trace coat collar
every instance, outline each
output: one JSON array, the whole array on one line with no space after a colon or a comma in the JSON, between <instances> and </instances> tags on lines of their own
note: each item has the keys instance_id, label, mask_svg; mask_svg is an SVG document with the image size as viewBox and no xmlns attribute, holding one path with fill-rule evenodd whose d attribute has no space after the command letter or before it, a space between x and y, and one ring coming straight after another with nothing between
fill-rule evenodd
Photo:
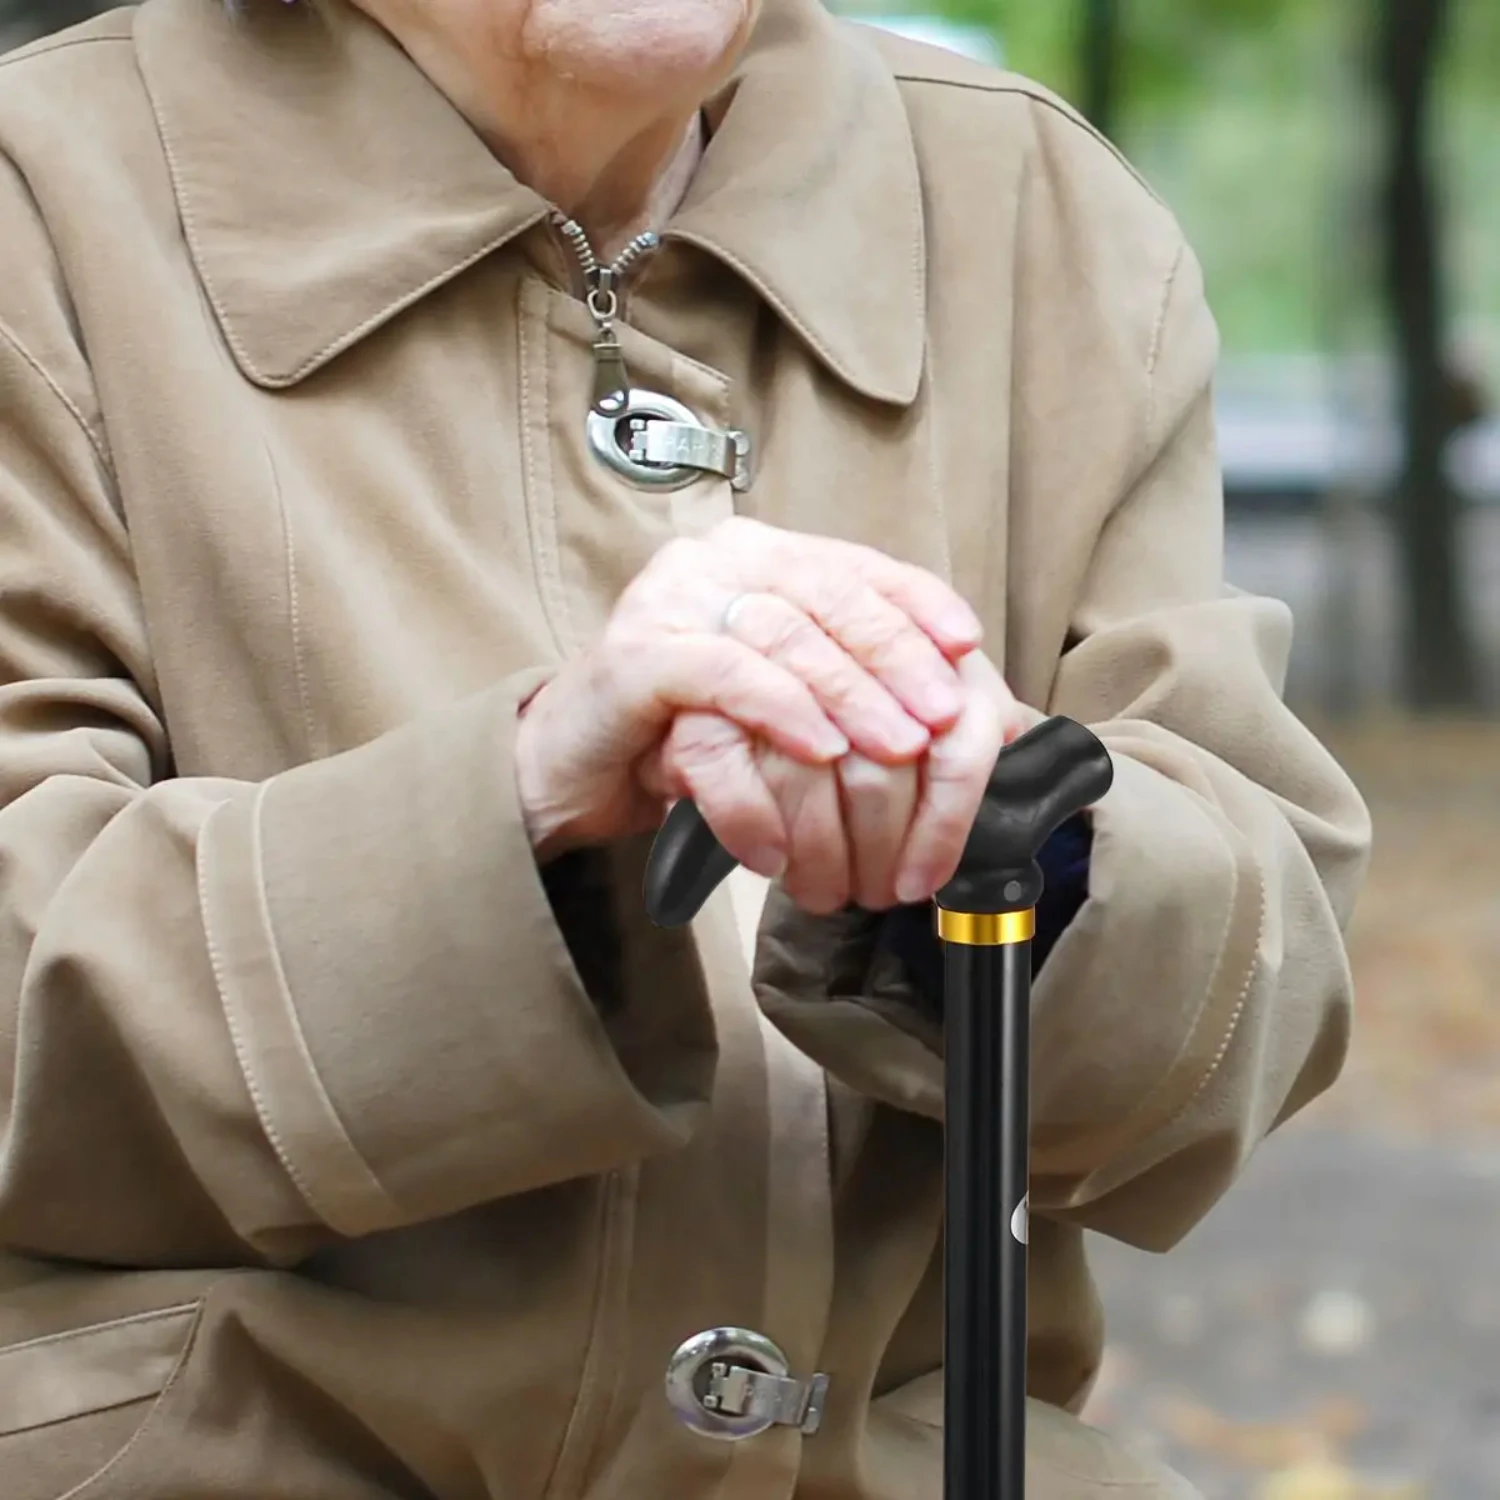
<instances>
[{"instance_id":1,"label":"coat collar","mask_svg":"<svg viewBox=\"0 0 1500 1500\"><path fill-rule=\"evenodd\" d=\"M237 20L206 0L148 0L135 19L138 56L161 132L188 246L229 348L246 377L265 388L289 388L429 293L545 218L549 206L499 164L462 118L383 32L341 0L310 7L252 6ZM920 383L925 341L923 220L915 149L897 84L873 44L857 29L831 20L816 0L770 0L736 76L708 109L715 131L686 202L664 231L717 257L752 285L836 376L872 399L908 405Z\"/></svg>"}]
</instances>

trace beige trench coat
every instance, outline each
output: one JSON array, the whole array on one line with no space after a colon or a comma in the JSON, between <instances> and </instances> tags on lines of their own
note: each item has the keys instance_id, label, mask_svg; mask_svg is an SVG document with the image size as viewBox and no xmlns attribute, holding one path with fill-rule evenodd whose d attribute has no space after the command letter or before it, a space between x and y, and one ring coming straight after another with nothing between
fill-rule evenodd
<instances>
[{"instance_id":1,"label":"beige trench coat","mask_svg":"<svg viewBox=\"0 0 1500 1500\"><path fill-rule=\"evenodd\" d=\"M640 911L641 842L583 862L583 884L548 892L525 842L510 765L517 700L587 639L654 548L732 513L866 542L949 576L984 614L991 648L1021 698L1091 724L1115 753L1118 782L1097 811L1091 897L1043 969L1035 996L1033 1388L1035 1500L1169 1493L1174 1482L1074 1421L1102 1352L1084 1231L1165 1250L1212 1206L1262 1135L1332 1082L1347 1044L1350 985L1340 933L1365 862L1367 815L1350 783L1278 700L1290 632L1284 607L1225 589L1209 382L1217 348L1196 265L1171 217L1112 150L1030 83L830 20L812 0L772 0L739 78L710 109L713 139L688 201L628 288L623 345L634 380L752 438L752 482L647 492L607 471L585 446L593 331L544 203L515 183L385 36L348 9L253 4L237 24L212 0L149 0L0 64L0 1246L0 1491L7 1500L579 1500L933 1500L940 1492L940 1036L899 973L872 957L872 918L805 919L772 895L751 983L724 892L688 936L654 931ZM663 1389L673 1351L699 1332L733 1326L773 1339L793 1381L829 1377L822 1428L716 1442L677 1419Z\"/></svg>"}]
</instances>

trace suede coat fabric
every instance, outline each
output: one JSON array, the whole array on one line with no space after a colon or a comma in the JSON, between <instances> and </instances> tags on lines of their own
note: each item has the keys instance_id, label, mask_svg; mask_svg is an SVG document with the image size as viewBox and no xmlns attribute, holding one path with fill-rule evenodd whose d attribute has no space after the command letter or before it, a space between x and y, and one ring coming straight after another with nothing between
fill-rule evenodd
<instances>
[{"instance_id":1,"label":"suede coat fabric","mask_svg":"<svg viewBox=\"0 0 1500 1500\"><path fill-rule=\"evenodd\" d=\"M832 20L813 0L771 0L739 73L707 110L712 139L688 198L627 287L621 336L634 381L752 438L752 482L643 491L601 466L585 444L593 328L547 206L509 174L384 33L338 0L302 6L149 0L0 62L0 1248L0 1491L7 1500L935 1500L940 1493L941 1021L861 912L811 919L771 892L751 972L724 892L687 934L655 931L641 912L642 840L539 871L523 830L511 762L518 702L597 630L622 587L658 547L733 514L868 543L949 577L983 614L990 650L1023 700L1090 724L1114 753L1117 783L1094 813L1089 898L1053 947L1035 993L1032 1500L1186 1494L1180 1482L1077 1420L1103 1347L1086 1233L1165 1251L1213 1206L1261 1137L1333 1082L1347 1046L1351 991L1341 934L1366 860L1367 814L1349 781L1280 700L1290 626L1284 606L1226 588L1210 392L1217 344L1197 265L1168 210L1074 114L1030 82ZM822 1428L714 1442L676 1419L663 1384L677 1346L721 1326L773 1339L795 1379L830 1378Z\"/></svg>"}]
</instances>

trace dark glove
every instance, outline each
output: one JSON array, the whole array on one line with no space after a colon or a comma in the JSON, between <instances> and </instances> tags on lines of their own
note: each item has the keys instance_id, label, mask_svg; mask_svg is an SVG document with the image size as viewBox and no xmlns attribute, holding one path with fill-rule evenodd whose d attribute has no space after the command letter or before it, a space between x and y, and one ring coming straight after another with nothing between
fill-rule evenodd
<instances>
[{"instance_id":1,"label":"dark glove","mask_svg":"<svg viewBox=\"0 0 1500 1500\"><path fill-rule=\"evenodd\" d=\"M1059 826L1037 856L1045 878L1045 889L1036 911L1036 929L1032 949L1032 975L1038 974L1057 941L1087 898L1093 831L1088 815L1080 814ZM894 908L885 915L877 946L897 957L933 1015L942 1015L944 965L941 946L934 930L931 902Z\"/></svg>"}]
</instances>

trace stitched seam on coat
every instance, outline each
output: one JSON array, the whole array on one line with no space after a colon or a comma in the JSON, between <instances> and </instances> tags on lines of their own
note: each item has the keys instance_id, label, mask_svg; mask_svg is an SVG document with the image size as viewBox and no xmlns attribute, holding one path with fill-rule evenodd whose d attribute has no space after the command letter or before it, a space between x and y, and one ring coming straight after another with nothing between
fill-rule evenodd
<instances>
[{"instance_id":1,"label":"stitched seam on coat","mask_svg":"<svg viewBox=\"0 0 1500 1500\"><path fill-rule=\"evenodd\" d=\"M283 1012L297 1050L297 1060L301 1063L305 1081L316 1109L331 1128L333 1140L348 1163L362 1179L359 1198L375 1197L388 1214L385 1226L400 1216L398 1208L371 1165L355 1146L326 1089L316 1067L284 970L270 912L263 863L262 815L270 783L262 783L251 811L251 843L253 866L253 886L257 900L259 920L268 940L268 951ZM327 1222L347 1233L348 1226L330 1217Z\"/></svg>"},{"instance_id":2,"label":"stitched seam on coat","mask_svg":"<svg viewBox=\"0 0 1500 1500\"><path fill-rule=\"evenodd\" d=\"M1252 859L1250 866L1259 894L1256 934L1243 980L1236 986L1236 1001L1225 1023L1212 1056L1179 1104L1171 1104L1171 1096L1184 1086L1183 1070L1195 1051L1194 1045L1219 1009L1214 1003L1229 955L1230 941L1240 909L1238 897L1242 876L1235 870L1235 888L1231 893L1213 972L1205 985L1203 998L1187 1035L1159 1085L1151 1090L1132 1113L1112 1129L1117 1144L1121 1137L1133 1144L1158 1131L1167 1132L1183 1121L1221 1067L1244 1014L1254 978L1258 951L1268 913L1265 883ZM1164 1098L1169 1102L1166 1114L1159 1108Z\"/></svg>"},{"instance_id":3,"label":"stitched seam on coat","mask_svg":"<svg viewBox=\"0 0 1500 1500\"><path fill-rule=\"evenodd\" d=\"M66 1424L157 1398L180 1355L199 1304L196 1300L34 1337L0 1351L0 1439L63 1428ZM68 1368L80 1360L90 1364L87 1370Z\"/></svg>"},{"instance_id":4,"label":"stitched seam on coat","mask_svg":"<svg viewBox=\"0 0 1500 1500\"><path fill-rule=\"evenodd\" d=\"M633 1237L635 1178L633 1168L608 1174L603 1190L598 1229L599 1265L591 1314L590 1334L582 1363L578 1387L551 1472L542 1493L549 1500L566 1500L583 1491L601 1425L607 1418L612 1391L604 1391L605 1343L611 1332L613 1313L624 1278L629 1274L628 1258Z\"/></svg>"},{"instance_id":5,"label":"stitched seam on coat","mask_svg":"<svg viewBox=\"0 0 1500 1500\"><path fill-rule=\"evenodd\" d=\"M290 519L280 478L269 443L262 440L275 496L282 534L288 605L288 621L291 640L295 681L304 738L304 751L309 760L315 757L313 723L305 664L301 619L299 582Z\"/></svg>"},{"instance_id":6,"label":"stitched seam on coat","mask_svg":"<svg viewBox=\"0 0 1500 1500\"><path fill-rule=\"evenodd\" d=\"M1162 1081L1146 1095L1139 1106L1120 1126L1134 1139L1145 1133L1153 1114L1152 1106L1177 1085L1183 1065L1193 1054L1195 1044L1213 1012L1213 999L1220 983L1238 910L1237 901L1240 879L1233 843L1224 839L1231 862L1232 886L1229 895L1213 968L1204 986L1202 1000L1194 1015L1192 1023ZM1180 1120L1202 1087L1201 1079L1183 1105L1171 1109L1162 1124L1164 1129L1170 1122Z\"/></svg>"},{"instance_id":7,"label":"stitched seam on coat","mask_svg":"<svg viewBox=\"0 0 1500 1500\"><path fill-rule=\"evenodd\" d=\"M106 507L120 529L122 551L128 563L134 598L141 612L141 624L148 641L145 665L134 683L159 721L164 722L154 661L149 648L149 629L144 619L144 607L140 597L139 577L134 565L133 542L117 475L102 433L97 433L76 404L8 325L0 319L0 340L13 350L59 403L85 438L102 471Z\"/></svg>"},{"instance_id":8,"label":"stitched seam on coat","mask_svg":"<svg viewBox=\"0 0 1500 1500\"><path fill-rule=\"evenodd\" d=\"M108 43L130 43L129 34L122 32L103 35L41 39L25 45L12 54L0 58L0 68L22 65L38 57L47 56L77 47Z\"/></svg>"},{"instance_id":9,"label":"stitched seam on coat","mask_svg":"<svg viewBox=\"0 0 1500 1500\"><path fill-rule=\"evenodd\" d=\"M1146 373L1148 387L1146 415L1146 444L1149 457L1157 416L1157 390L1156 379L1165 338L1166 327L1177 282L1187 257L1187 243L1181 239L1165 280L1147 354Z\"/></svg>"},{"instance_id":10,"label":"stitched seam on coat","mask_svg":"<svg viewBox=\"0 0 1500 1500\"><path fill-rule=\"evenodd\" d=\"M915 305L922 333L916 391L920 391L928 357L927 232L921 168L909 113L903 107L902 114L906 126L905 139L909 151L912 170L909 177L903 173L903 181L911 185L910 206L913 229L911 270Z\"/></svg>"},{"instance_id":11,"label":"stitched seam on coat","mask_svg":"<svg viewBox=\"0 0 1500 1500\"><path fill-rule=\"evenodd\" d=\"M467 257L446 266L421 285L393 299L354 327L341 333L290 370L278 375L268 374L249 353L236 332L221 293L208 270L196 218L190 206L179 161L164 119L153 98L151 104L173 188L185 238L191 250L197 273L218 316L225 340L246 371L258 382L269 389L287 389L327 359L360 341L363 337L446 282L453 279L532 226L525 223L498 232ZM540 212L531 222L540 222Z\"/></svg>"},{"instance_id":12,"label":"stitched seam on coat","mask_svg":"<svg viewBox=\"0 0 1500 1500\"><path fill-rule=\"evenodd\" d=\"M528 282L523 280L517 287L517 316L522 416L521 428L524 474L527 487L526 511L533 541L533 561L543 613L557 650L565 656L578 646L562 568L558 518L547 420L551 396L551 374L549 330L551 288L542 283L540 288L545 310L525 308ZM530 330L535 320L543 323L543 337L533 340ZM540 369L538 381L531 380L532 349Z\"/></svg>"},{"instance_id":13,"label":"stitched seam on coat","mask_svg":"<svg viewBox=\"0 0 1500 1500\"><path fill-rule=\"evenodd\" d=\"M832 351L810 326L803 321L794 308L776 293L771 284L743 260L724 247L693 234L673 229L669 234L672 239L695 246L732 268L782 314L790 325L839 375L850 386L876 400L900 406L909 405L911 398L905 392L882 388L866 381ZM925 318L923 283L920 276L914 286L918 316Z\"/></svg>"},{"instance_id":14,"label":"stitched seam on coat","mask_svg":"<svg viewBox=\"0 0 1500 1500\"><path fill-rule=\"evenodd\" d=\"M1157 1131L1169 1130L1173 1124L1180 1122L1202 1091L1227 1052L1226 1034L1221 1034L1215 1055L1181 1103L1171 1102L1184 1086L1184 1071L1195 1051L1194 1045L1218 1009L1213 1002L1219 991L1236 919L1242 909L1239 900L1242 877L1233 841L1223 838L1231 863L1232 887L1212 969L1186 1034L1160 1079L1120 1118L1085 1130L1068 1148L1070 1155L1106 1151L1111 1161ZM1099 1174L1090 1167L1062 1206L1072 1208L1079 1206L1080 1195ZM1250 990L1248 982L1239 989L1240 1000L1227 1024L1229 1036L1237 1026ZM1261 881L1260 922L1265 920L1265 888Z\"/></svg>"},{"instance_id":15,"label":"stitched seam on coat","mask_svg":"<svg viewBox=\"0 0 1500 1500\"><path fill-rule=\"evenodd\" d=\"M180 1355L161 1391L153 1400L151 1408L141 1425L121 1449L93 1474L61 1495L57 1500L77 1500L95 1487L126 1461L138 1446L154 1429L167 1397L176 1387L196 1346L208 1298L219 1283L215 1283L204 1294Z\"/></svg>"},{"instance_id":16,"label":"stitched seam on coat","mask_svg":"<svg viewBox=\"0 0 1500 1500\"><path fill-rule=\"evenodd\" d=\"M97 459L108 473L110 469L108 457L100 439L80 409L42 364L4 321L0 319L0 337L32 371L63 407L84 435Z\"/></svg>"},{"instance_id":17,"label":"stitched seam on coat","mask_svg":"<svg viewBox=\"0 0 1500 1500\"><path fill-rule=\"evenodd\" d=\"M237 350L256 377L272 388L284 388L295 383L327 359L352 346L400 312L416 304L446 282L451 281L507 243L528 226L518 230L507 230L497 234L470 255L446 267L413 290L394 299L355 327L338 336L306 358L292 370L282 375L272 376L263 372L236 343ZM217 298L210 286L210 295Z\"/></svg>"},{"instance_id":18,"label":"stitched seam on coat","mask_svg":"<svg viewBox=\"0 0 1500 1500\"><path fill-rule=\"evenodd\" d=\"M1259 890L1259 912L1254 942L1239 990L1236 1003L1227 1022L1218 1047L1190 1096L1172 1118L1168 1127L1181 1121L1213 1080L1228 1054L1246 1010L1258 968L1258 960L1269 914L1269 903L1265 878L1257 872L1257 883ZM1226 926L1225 943L1229 932Z\"/></svg>"},{"instance_id":19,"label":"stitched seam on coat","mask_svg":"<svg viewBox=\"0 0 1500 1500\"><path fill-rule=\"evenodd\" d=\"M1048 95L1041 86L1004 78L991 83L942 78L895 71L892 75L900 82L924 84L998 96L1022 97L1064 119L1104 148L1149 196L1159 206L1171 212L1170 207L1149 182L1116 145L1063 102Z\"/></svg>"},{"instance_id":20,"label":"stitched seam on coat","mask_svg":"<svg viewBox=\"0 0 1500 1500\"><path fill-rule=\"evenodd\" d=\"M252 1066L247 1042L235 1016L233 1004L228 1000L228 986L225 967L208 913L211 909L208 881L208 858L199 860L197 884L200 907L204 914L204 928L208 954L221 1000L221 1009L250 1095L263 1129L284 1169L299 1192L313 1209L321 1214L316 1198L302 1178L300 1171L284 1148L279 1131L266 1106L255 1070ZM265 790L263 785L257 792L256 812Z\"/></svg>"},{"instance_id":21,"label":"stitched seam on coat","mask_svg":"<svg viewBox=\"0 0 1500 1500\"><path fill-rule=\"evenodd\" d=\"M199 860L198 887L209 956L221 998L221 1007L239 1064L260 1123L287 1175L309 1206L326 1223L340 1232L351 1232L342 1216L331 1210L320 1192L315 1192L291 1154L268 1105L253 1051L236 1015L222 955L208 913L213 909L208 890L208 859ZM248 815L251 819L252 879L258 894L258 920L264 931L286 1021L292 1031L316 1106L333 1128L335 1141L365 1178L365 1193L378 1199L388 1211L397 1207L350 1139L328 1097L313 1063L288 989L272 931L261 870L260 815L269 784L260 785Z\"/></svg>"},{"instance_id":22,"label":"stitched seam on coat","mask_svg":"<svg viewBox=\"0 0 1500 1500\"><path fill-rule=\"evenodd\" d=\"M76 1338L85 1338L103 1331L177 1317L196 1310L200 1305L199 1300L150 1311L118 1317L53 1334L40 1335L16 1344L10 1344L0 1347L0 1362L15 1354L41 1347L56 1347Z\"/></svg>"},{"instance_id":23,"label":"stitched seam on coat","mask_svg":"<svg viewBox=\"0 0 1500 1500\"><path fill-rule=\"evenodd\" d=\"M517 281L515 296L517 360L519 375L520 414L519 431L523 487L523 511L527 527L530 559L543 615L555 646L561 651L563 647L549 594L550 582L544 575L544 544L537 506L538 478L535 457L536 443L531 431L533 401L532 382L527 355L529 343L526 327L525 278Z\"/></svg>"},{"instance_id":24,"label":"stitched seam on coat","mask_svg":"<svg viewBox=\"0 0 1500 1500\"><path fill-rule=\"evenodd\" d=\"M1185 1038L1161 1085L1149 1093L1138 1114L1148 1115L1153 1101L1171 1088L1184 1062L1192 1056L1194 1047L1211 1013L1213 996L1218 988L1227 955L1237 913L1236 899L1240 883L1238 872L1233 871L1234 878L1217 947L1217 954L1212 971L1204 987L1203 998ZM1201 1090L1201 1079L1182 1106L1174 1110L1168 1117L1169 1121L1178 1121ZM1233 847L1230 843L1230 855L1233 862Z\"/></svg>"},{"instance_id":25,"label":"stitched seam on coat","mask_svg":"<svg viewBox=\"0 0 1500 1500\"><path fill-rule=\"evenodd\" d=\"M556 592L557 625L562 637L562 649L569 650L580 644L563 571L556 481L554 476L549 426L551 410L553 365L550 357L551 339L544 336L537 343L536 355L540 365L540 401L538 439L547 467L545 493L538 493L538 503L545 509L548 526L547 540L548 552L547 559ZM551 334L552 305L550 289L545 295L544 311L537 314L545 319L542 333Z\"/></svg>"}]
</instances>

